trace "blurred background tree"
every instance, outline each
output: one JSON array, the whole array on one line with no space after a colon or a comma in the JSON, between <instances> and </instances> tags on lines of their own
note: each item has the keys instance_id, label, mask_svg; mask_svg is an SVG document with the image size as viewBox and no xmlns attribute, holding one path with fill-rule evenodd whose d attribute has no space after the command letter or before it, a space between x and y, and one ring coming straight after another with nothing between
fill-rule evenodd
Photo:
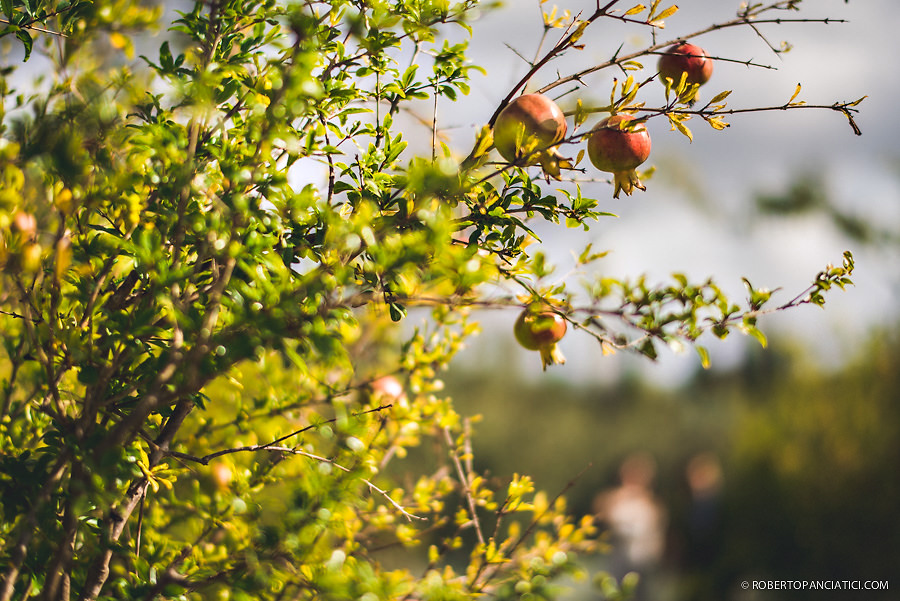
<instances>
[{"instance_id":1,"label":"blurred background tree","mask_svg":"<svg viewBox=\"0 0 900 601\"><path fill-rule=\"evenodd\" d=\"M741 362L731 367L697 372L676 387L648 379L634 365L613 383L597 385L558 376L535 382L522 372L496 379L486 352L480 359L486 370L456 369L446 385L463 411L482 414L475 446L479 463L489 474L528 470L540 486L561 487L573 475L590 466L568 493L574 510L592 511L598 493L619 485L621 463L636 454L649 454L658 469L651 487L664 506L667 518L665 551L655 569L655 599L690 600L741 599L818 599L822 591L743 591L739 583L748 580L890 580L900 562L900 526L895 518L900 501L900 415L898 411L900 326L888 321L864 334L838 366L823 365L801 338L775 334L767 351L749 347ZM852 245L891 257L897 253L897 234L888 224L845 213L816 174L803 174L781 194L759 194L755 222L786 215L824 219ZM864 592L875 599L891 599L891 592ZM589 592L575 592L570 599L592 599ZM887 271L882 275L891 282L898 274Z\"/></svg>"}]
</instances>

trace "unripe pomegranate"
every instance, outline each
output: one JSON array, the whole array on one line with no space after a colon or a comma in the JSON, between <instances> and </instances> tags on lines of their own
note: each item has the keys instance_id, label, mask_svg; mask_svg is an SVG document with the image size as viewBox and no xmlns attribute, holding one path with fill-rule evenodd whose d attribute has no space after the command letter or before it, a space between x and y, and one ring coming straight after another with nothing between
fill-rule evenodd
<instances>
[{"instance_id":1,"label":"unripe pomegranate","mask_svg":"<svg viewBox=\"0 0 900 601\"><path fill-rule=\"evenodd\" d=\"M555 148L547 148L565 139L567 126L563 112L554 101L541 94L525 94L514 99L499 113L493 128L494 144L501 156L509 162L525 159L527 165L551 163L557 155Z\"/></svg>"},{"instance_id":2,"label":"unripe pomegranate","mask_svg":"<svg viewBox=\"0 0 900 601\"><path fill-rule=\"evenodd\" d=\"M20 259L21 263L20 264L22 271L29 274L38 272L41 267L41 261L42 249L40 245L36 243L30 242L25 244L21 250Z\"/></svg>"},{"instance_id":3,"label":"unripe pomegranate","mask_svg":"<svg viewBox=\"0 0 900 601\"><path fill-rule=\"evenodd\" d=\"M549 310L526 308L518 317L514 326L514 334L517 341L524 349L539 351L544 371L548 365L565 363L565 358L557 347L557 343L563 338L567 330L567 322L558 314Z\"/></svg>"},{"instance_id":4,"label":"unripe pomegranate","mask_svg":"<svg viewBox=\"0 0 900 601\"><path fill-rule=\"evenodd\" d=\"M686 82L690 85L703 85L710 79L713 69L713 62L702 48L686 42L680 42L670 47L660 58L658 62L658 70L663 84L667 78L672 80L673 86L677 86L681 80L682 74L686 74Z\"/></svg>"},{"instance_id":5,"label":"unripe pomegranate","mask_svg":"<svg viewBox=\"0 0 900 601\"><path fill-rule=\"evenodd\" d=\"M651 139L643 123L626 128L627 123L636 119L632 114L616 114L600 122L589 135L587 146L590 161L599 170L613 173L615 186L614 197L618 199L620 190L624 192L630 196L634 188L646 189L640 181L635 169L648 159L651 149Z\"/></svg>"}]
</instances>

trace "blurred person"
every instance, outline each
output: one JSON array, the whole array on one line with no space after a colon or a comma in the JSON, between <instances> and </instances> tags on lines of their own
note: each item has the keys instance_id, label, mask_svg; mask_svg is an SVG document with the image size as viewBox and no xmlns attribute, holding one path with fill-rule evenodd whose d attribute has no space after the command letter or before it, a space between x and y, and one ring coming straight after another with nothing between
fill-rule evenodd
<instances>
[{"instance_id":1,"label":"blurred person","mask_svg":"<svg viewBox=\"0 0 900 601\"><path fill-rule=\"evenodd\" d=\"M702 452L692 456L685 465L683 475L687 486L685 503L679 511L678 555L676 561L679 573L678 598L687 601L714 601L722 598L723 593L732 583L722 580L719 570L720 557L723 547L723 472L720 460L714 452Z\"/></svg>"},{"instance_id":2,"label":"blurred person","mask_svg":"<svg viewBox=\"0 0 900 601\"><path fill-rule=\"evenodd\" d=\"M665 546L665 537L667 518L666 510L651 488L656 475L656 463L648 453L637 453L627 457L619 467L620 486L600 493L594 498L593 509L596 519L608 526L612 539L612 551L610 557L610 573L618 579L632 571L640 574L640 582L635 597L637 601L647 599L660 566Z\"/></svg>"},{"instance_id":3,"label":"blurred person","mask_svg":"<svg viewBox=\"0 0 900 601\"><path fill-rule=\"evenodd\" d=\"M700 453L692 458L687 464L685 473L691 496L688 520L689 536L690 562L700 566L706 565L717 557L717 544L721 523L722 468L718 458L712 453Z\"/></svg>"}]
</instances>

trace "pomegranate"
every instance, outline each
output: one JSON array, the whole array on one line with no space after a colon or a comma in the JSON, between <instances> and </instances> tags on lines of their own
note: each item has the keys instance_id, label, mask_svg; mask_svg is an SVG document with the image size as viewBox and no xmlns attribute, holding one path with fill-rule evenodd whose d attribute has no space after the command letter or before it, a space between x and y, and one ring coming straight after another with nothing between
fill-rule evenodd
<instances>
[{"instance_id":1,"label":"pomegranate","mask_svg":"<svg viewBox=\"0 0 900 601\"><path fill-rule=\"evenodd\" d=\"M403 386L397 378L391 375L386 375L372 381L370 385L374 395L387 402L398 402L403 406L406 401L406 395Z\"/></svg>"},{"instance_id":2,"label":"pomegranate","mask_svg":"<svg viewBox=\"0 0 900 601\"><path fill-rule=\"evenodd\" d=\"M227 490L231 483L233 478L232 470L228 466L221 462L213 463L212 472L213 479L219 490Z\"/></svg>"},{"instance_id":3,"label":"pomegranate","mask_svg":"<svg viewBox=\"0 0 900 601\"><path fill-rule=\"evenodd\" d=\"M556 345L565 336L567 329L567 322L555 311L527 308L518 317L514 326L514 335L519 344L525 349L540 351L542 367L545 371L548 365L565 363L565 358Z\"/></svg>"},{"instance_id":4,"label":"pomegranate","mask_svg":"<svg viewBox=\"0 0 900 601\"><path fill-rule=\"evenodd\" d=\"M563 140L567 131L567 125L562 111L554 101L541 94L525 94L514 99L499 113L493 128L494 144L501 156L508 161L524 160L526 165L540 164L549 166L551 171L553 163L559 159L555 148L547 148Z\"/></svg>"},{"instance_id":5,"label":"pomegranate","mask_svg":"<svg viewBox=\"0 0 900 601\"><path fill-rule=\"evenodd\" d=\"M713 69L713 62L702 48L686 42L673 44L660 58L658 62L658 69L661 79L665 84L665 79L671 79L674 87L680 83L682 75L686 73L686 81L688 85L703 85L710 79Z\"/></svg>"},{"instance_id":6,"label":"pomegranate","mask_svg":"<svg viewBox=\"0 0 900 601\"><path fill-rule=\"evenodd\" d=\"M20 234L24 240L32 240L36 237L37 229L37 225L36 218L31 214L25 212L19 211L15 215L10 226L11 231Z\"/></svg>"},{"instance_id":7,"label":"pomegranate","mask_svg":"<svg viewBox=\"0 0 900 601\"><path fill-rule=\"evenodd\" d=\"M636 119L632 114L616 114L600 122L591 133L587 145L590 161L599 170L613 173L615 186L614 197L618 198L621 190L630 196L634 188L646 189L640 181L635 169L648 159L651 149L651 139L643 122L629 127L628 123Z\"/></svg>"}]
</instances>

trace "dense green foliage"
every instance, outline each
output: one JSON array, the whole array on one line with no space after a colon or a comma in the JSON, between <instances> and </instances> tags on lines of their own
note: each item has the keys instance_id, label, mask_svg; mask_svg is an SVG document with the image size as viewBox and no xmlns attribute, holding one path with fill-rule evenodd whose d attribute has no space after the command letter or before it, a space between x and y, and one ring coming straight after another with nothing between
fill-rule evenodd
<instances>
[{"instance_id":1,"label":"dense green foliage","mask_svg":"<svg viewBox=\"0 0 900 601\"><path fill-rule=\"evenodd\" d=\"M33 89L13 62L2 68L0 128L0 312L0 566L0 599L387 599L550 598L553 578L574 569L576 554L595 548L593 519L569 514L564 499L537 492L525 475L490 482L474 471L467 421L454 410L437 377L475 327L466 316L471 305L491 304L516 310L536 301L597 338L603 351L627 350L653 357L659 344L692 344L706 331L722 338L736 329L765 341L756 319L764 312L824 302L824 291L848 284L854 260L826 268L796 298L774 307L771 291L750 286L744 306L727 299L713 281L696 284L677 274L668 285L598 278L577 293L547 278L552 271L544 255L526 253L534 219L585 227L607 213L572 184L553 190L549 176L567 178L580 168L563 159L543 178L526 161L494 162L490 126L477 133L467 154L436 143L438 124L431 121L432 156L414 157L400 122L412 108L452 102L469 89L465 43L446 36L464 34L476 0L197 1L178 14L158 48L134 59L163 12L126 2L2 2L3 36L16 36L21 59L45 61L47 75ZM691 115L723 128L725 92L704 107L690 108L697 89L669 83L667 106L649 110L637 98L644 84L630 78L613 86L610 106L571 109L577 127L594 113L631 112L668 120L683 134ZM509 95L505 103L547 64L583 44L583 31L606 18L654 29L675 9L636 7L623 16L614 1L583 19L547 17L547 30L560 38ZM552 82L546 89L584 78L604 67L635 71L669 40ZM795 11L797 0L743 8L731 27L768 12ZM405 331L396 326L416 304L432 307L426 324ZM434 451L429 464L404 465L407 449L423 444ZM827 105L851 119L855 103ZM403 393L382 385L385 375L399 380ZM588 248L579 254L583 263L602 257ZM487 297L487 284L507 291Z\"/></svg>"}]
</instances>

